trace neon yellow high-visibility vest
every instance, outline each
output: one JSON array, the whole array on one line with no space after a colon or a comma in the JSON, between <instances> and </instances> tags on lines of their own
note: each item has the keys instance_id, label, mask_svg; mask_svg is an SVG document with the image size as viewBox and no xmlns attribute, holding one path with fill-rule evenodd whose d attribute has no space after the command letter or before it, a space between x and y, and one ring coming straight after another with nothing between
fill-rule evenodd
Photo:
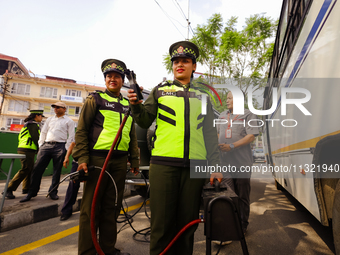
<instances>
[{"instance_id":1,"label":"neon yellow high-visibility vest","mask_svg":"<svg viewBox=\"0 0 340 255\"><path fill-rule=\"evenodd\" d=\"M190 164L190 160L206 160L207 154L203 134L203 125L204 117L201 113L202 103L201 99L202 93L198 90L191 88L185 88L177 86L173 84L166 83L165 85L160 85L157 92L158 104L158 108L156 120L156 127L155 136L153 140L152 158L151 162L155 163L163 161L176 162L176 165L181 162L185 165Z\"/></svg>"},{"instance_id":2,"label":"neon yellow high-visibility vest","mask_svg":"<svg viewBox=\"0 0 340 255\"><path fill-rule=\"evenodd\" d=\"M90 135L89 140L90 150L95 151L108 151L111 147L125 114L129 107L129 103L127 99L123 98L121 99L117 97L112 97L105 93L101 92L96 92L91 94L95 98L99 114L96 114ZM132 123L132 118L133 117L129 116L124 127L115 147L115 150L120 151L127 152L129 148L130 138L130 134Z\"/></svg>"},{"instance_id":3,"label":"neon yellow high-visibility vest","mask_svg":"<svg viewBox=\"0 0 340 255\"><path fill-rule=\"evenodd\" d=\"M18 138L18 148L29 149L33 150L37 150L38 149L36 145L33 141L30 133L28 129L28 125L32 123L35 123L38 127L38 131L40 136L40 131L39 126L36 122L28 121L20 131Z\"/></svg>"}]
</instances>

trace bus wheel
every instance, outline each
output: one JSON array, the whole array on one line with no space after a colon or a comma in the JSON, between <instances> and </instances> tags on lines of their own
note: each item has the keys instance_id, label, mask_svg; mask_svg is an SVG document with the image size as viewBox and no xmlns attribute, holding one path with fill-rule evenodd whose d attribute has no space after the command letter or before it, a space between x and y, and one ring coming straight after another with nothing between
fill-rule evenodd
<instances>
[{"instance_id":1,"label":"bus wheel","mask_svg":"<svg viewBox=\"0 0 340 255\"><path fill-rule=\"evenodd\" d=\"M339 180L336 186L334 199L332 215L332 221L333 235L334 243L336 254L340 255L340 182Z\"/></svg>"}]
</instances>

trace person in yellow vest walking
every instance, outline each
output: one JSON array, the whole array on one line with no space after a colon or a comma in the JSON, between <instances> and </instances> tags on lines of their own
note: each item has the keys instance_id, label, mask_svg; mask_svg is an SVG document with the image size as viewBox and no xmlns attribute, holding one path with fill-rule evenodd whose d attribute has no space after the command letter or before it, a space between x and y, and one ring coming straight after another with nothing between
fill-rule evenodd
<instances>
[{"instance_id":1,"label":"person in yellow vest walking","mask_svg":"<svg viewBox=\"0 0 340 255\"><path fill-rule=\"evenodd\" d=\"M105 92L99 91L90 94L87 98L81 112L75 137L75 141L76 145L73 150L72 155L79 165L77 170L85 169L83 170L88 173L88 179L85 183L81 205L79 222L78 255L88 255L97 254L92 240L90 223L92 202L99 176L107 155L111 147L125 114L129 109L129 101L123 97L120 91L123 85L126 66L124 62L114 59L108 59L102 62L101 68L104 75L106 88ZM135 125L132 116L128 118L106 168L106 172L103 177L97 199L98 202L96 210L96 228L99 228L99 241L101 248L105 254L123 255L128 253L121 252L115 248L117 236L117 225L116 221L120 211L123 197L127 167L127 161L129 160L131 164L131 172L138 170L139 164L139 155ZM88 166L95 166L94 170L88 172ZM117 193L113 181L117 184Z\"/></svg>"},{"instance_id":2,"label":"person in yellow vest walking","mask_svg":"<svg viewBox=\"0 0 340 255\"><path fill-rule=\"evenodd\" d=\"M35 155L39 149L38 141L40 134L40 129L39 124L44 116L43 114L43 110L31 110L29 116L25 120L25 125L21 130L18 137L18 146L17 150L18 154L25 154L27 158L20 159L22 167L15 175L9 184L6 195L7 199L14 199L13 191L17 191L16 190L22 181L23 182L22 189L22 194L27 194L30 186L31 178L31 173L34 165L34 161Z\"/></svg>"},{"instance_id":3,"label":"person in yellow vest walking","mask_svg":"<svg viewBox=\"0 0 340 255\"><path fill-rule=\"evenodd\" d=\"M175 81L164 81L153 89L144 104L141 104L142 100L136 102L137 98L133 90L129 90L129 98L134 119L141 128L148 128L156 118L156 130L152 142L152 149L149 172L150 190L151 225L150 248L150 255L157 255L162 252L181 229L191 221L198 219L202 189L207 177L204 173L201 178L191 178L191 171L194 165L199 165L203 166L220 164L216 129L213 125L214 114L212 106L209 100L205 102L207 111L206 115L202 114L203 93L190 82L196 69L196 60L199 55L199 49L194 43L187 41L180 41L171 45L169 49ZM197 228L197 224L186 230L174 244L166 254L181 255L189 255L193 253L194 233ZM215 174L221 182L222 174Z\"/></svg>"}]
</instances>

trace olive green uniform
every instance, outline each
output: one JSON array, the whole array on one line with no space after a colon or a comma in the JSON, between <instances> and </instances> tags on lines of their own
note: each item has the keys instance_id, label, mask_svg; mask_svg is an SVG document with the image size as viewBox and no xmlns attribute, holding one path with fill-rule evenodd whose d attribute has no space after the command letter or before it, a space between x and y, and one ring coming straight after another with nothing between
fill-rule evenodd
<instances>
[{"instance_id":1,"label":"olive green uniform","mask_svg":"<svg viewBox=\"0 0 340 255\"><path fill-rule=\"evenodd\" d=\"M19 142L17 150L18 154L26 154L26 158L20 159L22 167L15 175L9 184L7 191L15 191L22 181L22 187L23 191L28 191L30 187L31 179L31 173L33 169L34 165L35 154L37 153L39 147L38 142L40 134L40 129L38 123L34 121L28 121L21 130L18 138Z\"/></svg>"},{"instance_id":2,"label":"olive green uniform","mask_svg":"<svg viewBox=\"0 0 340 255\"><path fill-rule=\"evenodd\" d=\"M103 93L98 92L108 103L99 107L94 94L87 97L81 112L75 137L76 145L72 154L79 164L85 163L89 166L96 166L100 168L89 172L89 178L85 183L80 213L79 228L78 253L95 255L96 251L92 240L90 223L92 202L99 175L109 149L115 137L120 124L124 116L122 111L113 117L104 113L106 109L102 109L107 106L115 109L122 106L126 111L128 107L128 101L120 95L118 98L107 90ZM106 253L114 253L116 240L117 236L116 221L120 211L123 196L127 166L128 154L131 167L137 168L139 164L139 154L135 129L135 125L131 117L129 117L122 134L107 166L106 170L112 177L115 181L118 191L118 202L115 206L116 192L113 182L108 174L104 174L100 187L97 199L96 218L96 227L99 228L99 243L102 249ZM120 147L125 141L127 140L126 151ZM117 130L112 132L112 126Z\"/></svg>"},{"instance_id":3,"label":"olive green uniform","mask_svg":"<svg viewBox=\"0 0 340 255\"><path fill-rule=\"evenodd\" d=\"M194 89L191 84L182 85L179 81L166 82L155 87L144 104L131 105L133 117L137 124L143 128L148 128L156 118L156 132L152 142L153 146L149 174L150 186L151 226L150 255L160 254L183 227L193 220L198 219L199 208L202 188L206 179L198 179L190 178L190 164L196 159L203 164L215 165L219 163L218 143L216 130L213 126L214 113L210 101L207 102L207 112L205 116L199 114L201 110L201 101L198 100L200 92ZM175 243L167 254L192 254L194 233L198 225L189 228ZM194 150L197 146L200 150Z\"/></svg>"}]
</instances>

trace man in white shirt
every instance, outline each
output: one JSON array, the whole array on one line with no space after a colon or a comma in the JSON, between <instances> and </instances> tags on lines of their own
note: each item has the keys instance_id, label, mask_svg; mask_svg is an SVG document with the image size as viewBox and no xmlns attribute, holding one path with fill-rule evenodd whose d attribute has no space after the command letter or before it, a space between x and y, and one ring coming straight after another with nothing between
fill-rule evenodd
<instances>
[{"instance_id":1,"label":"man in white shirt","mask_svg":"<svg viewBox=\"0 0 340 255\"><path fill-rule=\"evenodd\" d=\"M51 159L53 159L53 173L52 182L49 191L51 191L54 187L59 185L62 166L67 149L74 140L75 134L75 123L69 117L65 116L66 106L63 102L58 102L51 105L54 108L55 116L49 117L46 121L42 129L38 143L39 143L39 150L32 174L30 188L27 196L19 202L25 202L36 196L40 188L41 180L43 174ZM59 198L57 194L58 193L57 186L49 195L51 199L56 200Z\"/></svg>"}]
</instances>

